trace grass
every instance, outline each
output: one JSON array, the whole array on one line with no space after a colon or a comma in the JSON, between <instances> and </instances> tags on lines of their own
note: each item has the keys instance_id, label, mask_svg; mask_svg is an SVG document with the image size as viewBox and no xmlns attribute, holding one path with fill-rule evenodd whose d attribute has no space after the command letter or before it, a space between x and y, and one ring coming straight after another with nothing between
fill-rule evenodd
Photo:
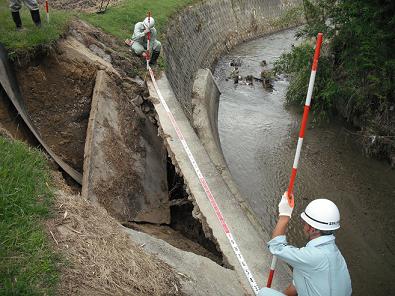
<instances>
[{"instance_id":1,"label":"grass","mask_svg":"<svg viewBox=\"0 0 395 296\"><path fill-rule=\"evenodd\" d=\"M100 28L104 31L122 40L130 38L133 33L135 23L143 20L147 16L147 12L151 10L152 16L155 20L155 27L158 32L158 40L161 41L165 36L165 30L171 17L185 7L201 1L202 0L142 0L138 1L130 0L125 0L116 6L107 8L107 11L103 14L80 14L79 17L95 26ZM166 63L163 57L159 57L158 64L161 70L166 67Z\"/></svg>"},{"instance_id":2,"label":"grass","mask_svg":"<svg viewBox=\"0 0 395 296\"><path fill-rule=\"evenodd\" d=\"M44 7L40 7L42 22L42 28L36 28L31 19L30 13L24 4L21 10L22 23L25 30L21 31L16 31L9 7L9 1L5 0L0 0L0 42L4 44L8 49L10 58L13 59L20 54L34 52L34 48L39 45L49 45L58 40L65 31L70 20L76 16L102 29L106 32L122 40L130 37L135 23L143 20L149 10L151 11L156 23L156 27L159 33L158 40L163 39L164 35L164 30L171 16L184 7L202 0L143 0L139 1L131 0L126 0L113 7L108 7L106 12L103 14L74 13L74 12L50 9L50 24L46 24ZM164 62L162 59L158 62L163 66Z\"/></svg>"},{"instance_id":3,"label":"grass","mask_svg":"<svg viewBox=\"0 0 395 296\"><path fill-rule=\"evenodd\" d=\"M271 25L278 28L287 28L291 26L299 25L304 22L303 18L304 14L303 5L299 5L289 9L283 14L278 18L271 22Z\"/></svg>"},{"instance_id":4,"label":"grass","mask_svg":"<svg viewBox=\"0 0 395 296\"><path fill-rule=\"evenodd\" d=\"M181 9L186 6L187 6L200 1L198 0L142 0L138 1L130 0L125 0L116 6L108 8L105 14L81 14L80 17L85 20L111 34L123 40L130 37L133 32L134 26L135 23L143 20L146 16L148 11L151 11L152 16L155 20L155 26L159 34L159 38L164 36L164 30L172 16Z\"/></svg>"},{"instance_id":5,"label":"grass","mask_svg":"<svg viewBox=\"0 0 395 296\"><path fill-rule=\"evenodd\" d=\"M49 179L47 162L44 156L40 151L30 148L22 142L9 140L0 136L0 295L44 295L53 294L58 279L57 264L59 258L52 250L48 241L48 237L44 231L43 220L49 216L53 196L48 186Z\"/></svg>"},{"instance_id":6,"label":"grass","mask_svg":"<svg viewBox=\"0 0 395 296\"><path fill-rule=\"evenodd\" d=\"M58 39L64 32L70 19L72 18L74 14L69 12L52 10L50 12L50 24L47 24L45 17L45 12L42 6L40 7L40 11L42 22L42 27L38 28L35 26L31 18L28 8L23 4L20 12L21 14L22 24L25 29L21 31L17 31L11 16L11 12L9 8L9 0L0 0L0 42L6 46L10 51L9 53L11 57L17 53L32 50L36 45L46 44L50 44Z\"/></svg>"}]
</instances>

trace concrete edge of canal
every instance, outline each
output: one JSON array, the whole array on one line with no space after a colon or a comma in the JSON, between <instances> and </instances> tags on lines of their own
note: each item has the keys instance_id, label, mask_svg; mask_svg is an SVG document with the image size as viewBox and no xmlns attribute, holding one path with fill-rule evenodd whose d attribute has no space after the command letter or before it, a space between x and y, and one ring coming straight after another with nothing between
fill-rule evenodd
<instances>
[{"instance_id":1,"label":"concrete edge of canal","mask_svg":"<svg viewBox=\"0 0 395 296\"><path fill-rule=\"evenodd\" d=\"M301 5L301 1L259 1L253 0L241 1L217 0L202 3L187 9L169 25L170 30L166 33L167 38L164 48L164 52L168 66L165 74L158 82L158 86L176 121L199 167L203 173L221 211L255 279L261 288L265 283L268 275L271 257L266 247L266 242L269 238L260 225L249 206L238 190L227 167L222 151L218 134L218 109L220 93L209 69L211 68L219 56L239 43L300 24L300 19L290 20L286 14ZM250 291L248 282L224 231L196 174L164 108L160 103L152 84L149 84L150 95L159 119L160 132L173 163L180 171L190 194L200 212L198 217L202 224L209 228L212 235L219 246L226 260L236 271L245 288ZM284 265L280 265L274 287L284 287L291 280L291 271Z\"/></svg>"},{"instance_id":2,"label":"concrete edge of canal","mask_svg":"<svg viewBox=\"0 0 395 296\"><path fill-rule=\"evenodd\" d=\"M208 153L186 117L170 86L165 74L158 82L158 86L181 131L183 138L187 144L209 186L219 208L242 254L260 288L267 279L271 256L266 247L266 241L267 237L250 218L248 214L227 184L234 182L229 179L226 183L217 166L211 159ZM205 227L211 230L207 233L212 233L213 238L217 243L226 261L230 266L236 270L239 279L247 291L249 286L243 271L219 220L198 178L185 150L175 131L164 107L160 103L153 86L149 83L151 98L159 118L160 132L171 158L173 163L181 172L190 195L199 210L198 218ZM290 270L282 264L278 269L278 275L275 286L282 287L290 281Z\"/></svg>"}]
</instances>

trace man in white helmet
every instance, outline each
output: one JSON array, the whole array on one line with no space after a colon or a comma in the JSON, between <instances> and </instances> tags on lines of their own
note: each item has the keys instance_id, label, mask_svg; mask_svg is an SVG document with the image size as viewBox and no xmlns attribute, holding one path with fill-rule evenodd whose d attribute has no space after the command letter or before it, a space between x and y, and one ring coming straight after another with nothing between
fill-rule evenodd
<instances>
[{"instance_id":1,"label":"man in white helmet","mask_svg":"<svg viewBox=\"0 0 395 296\"><path fill-rule=\"evenodd\" d=\"M340 214L336 205L331 201L327 199L317 199L310 202L301 216L304 221L304 232L309 241L304 248L298 248L287 244L285 233L294 208L289 205L286 191L282 197L278 207L279 209L279 218L268 245L270 252L293 267L293 281L286 290L282 293L266 288L261 289L258 296L283 295L314 296L349 296L352 294L351 281L346 263L341 253L335 243L335 239L334 232L340 228Z\"/></svg>"},{"instance_id":2,"label":"man in white helmet","mask_svg":"<svg viewBox=\"0 0 395 296\"><path fill-rule=\"evenodd\" d=\"M147 34L150 33L150 64L155 65L158 58L160 54L161 47L161 43L157 39L157 32L154 26L156 21L151 17L146 17L143 22L139 22L135 24L134 28L134 32L131 39L126 41L130 46L134 53L140 56L146 57L147 45Z\"/></svg>"}]
</instances>

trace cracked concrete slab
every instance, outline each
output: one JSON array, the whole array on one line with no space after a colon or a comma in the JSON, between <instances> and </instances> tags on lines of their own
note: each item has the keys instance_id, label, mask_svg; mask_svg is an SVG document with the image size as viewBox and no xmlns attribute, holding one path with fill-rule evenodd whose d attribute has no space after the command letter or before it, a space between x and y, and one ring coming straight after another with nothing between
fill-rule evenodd
<instances>
[{"instance_id":1,"label":"cracked concrete slab","mask_svg":"<svg viewBox=\"0 0 395 296\"><path fill-rule=\"evenodd\" d=\"M153 237L147 234L127 228L123 228L136 244L139 244L146 251L157 256L168 264L174 268L182 286L182 291L186 295L197 296L216 295L220 296L237 295L246 295L247 293L242 287L238 280L237 275L233 270L222 267L211 260L205 257L181 250L172 246L164 241Z\"/></svg>"},{"instance_id":2,"label":"cracked concrete slab","mask_svg":"<svg viewBox=\"0 0 395 296\"><path fill-rule=\"evenodd\" d=\"M131 102L129 97L118 87L115 78L100 69L97 74L95 86L92 98L91 111L87 131L84 160L84 170L82 186L82 197L99 203L107 209L111 215L121 222L131 221L157 223L170 223L170 209L167 184L166 160L166 152L157 133L157 129L143 113Z\"/></svg>"}]
</instances>

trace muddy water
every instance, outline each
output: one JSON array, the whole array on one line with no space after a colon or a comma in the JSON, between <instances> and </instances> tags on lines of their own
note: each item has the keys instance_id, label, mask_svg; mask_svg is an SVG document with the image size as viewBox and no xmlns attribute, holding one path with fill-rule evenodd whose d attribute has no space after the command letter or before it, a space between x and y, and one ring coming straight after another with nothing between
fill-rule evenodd
<instances>
[{"instance_id":1,"label":"muddy water","mask_svg":"<svg viewBox=\"0 0 395 296\"><path fill-rule=\"evenodd\" d=\"M324 127L316 127L310 122L304 143L295 187L296 205L289 232L289 240L300 247L305 244L299 215L308 202L319 197L329 198L337 204L341 213L341 228L337 234L337 242L348 264L352 279L354 295L391 295L395 283L395 170L391 170L388 164L365 158L362 154L354 135L337 122ZM219 132L223 151L231 172L240 190L251 205L264 228L270 230L274 227L277 216L277 204L280 197L287 187L296 145L302 109L290 110L284 107L284 97L289 82L283 77L274 82L274 88L272 92L264 90L260 84L256 83L252 86L234 84L233 80L226 80L232 69L229 64L232 59L241 58L242 64L239 70L241 75L253 75L258 77L262 68L260 62L266 59L270 68L274 61L282 52L290 50L292 44L296 43L293 37L296 30L288 30L243 44L219 60L214 75L222 92L219 110Z\"/></svg>"}]
</instances>

